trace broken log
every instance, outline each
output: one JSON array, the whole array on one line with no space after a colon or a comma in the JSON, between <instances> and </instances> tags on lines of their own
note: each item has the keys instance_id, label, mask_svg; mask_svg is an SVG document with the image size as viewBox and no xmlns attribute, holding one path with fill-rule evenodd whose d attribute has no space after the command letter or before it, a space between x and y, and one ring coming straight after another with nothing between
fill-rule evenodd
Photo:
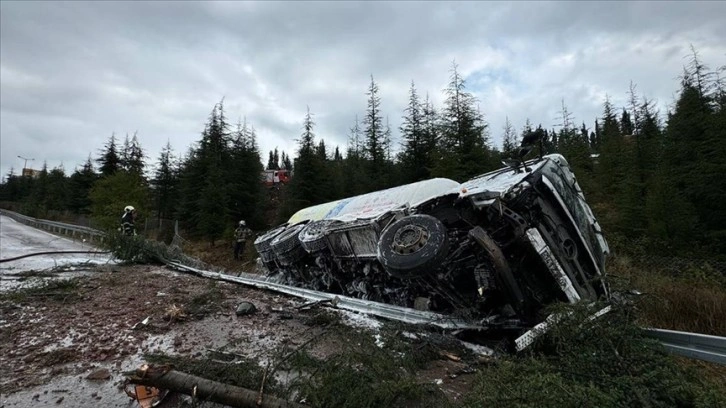
<instances>
[{"instance_id":1,"label":"broken log","mask_svg":"<svg viewBox=\"0 0 726 408\"><path fill-rule=\"evenodd\" d=\"M303 408L303 405L271 396L265 396L258 405L259 392L210 380L163 367L148 366L127 375L127 382L134 384L145 385L194 396L201 400L213 402L237 408Z\"/></svg>"}]
</instances>

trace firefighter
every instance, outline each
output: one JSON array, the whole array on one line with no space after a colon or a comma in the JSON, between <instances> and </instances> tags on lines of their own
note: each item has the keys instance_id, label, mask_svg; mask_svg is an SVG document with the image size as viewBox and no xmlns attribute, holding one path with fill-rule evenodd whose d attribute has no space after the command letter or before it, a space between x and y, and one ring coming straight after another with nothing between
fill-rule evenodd
<instances>
[{"instance_id":1,"label":"firefighter","mask_svg":"<svg viewBox=\"0 0 726 408\"><path fill-rule=\"evenodd\" d=\"M136 235L135 224L134 224L136 212L136 209L132 206L129 205L124 208L124 213L121 218L121 229L123 234L129 236Z\"/></svg>"},{"instance_id":2,"label":"firefighter","mask_svg":"<svg viewBox=\"0 0 726 408\"><path fill-rule=\"evenodd\" d=\"M240 220L234 234L235 236L234 257L235 261L240 259L240 255L244 253L245 245L247 239L251 233L250 229L246 227L246 223L245 220Z\"/></svg>"}]
</instances>

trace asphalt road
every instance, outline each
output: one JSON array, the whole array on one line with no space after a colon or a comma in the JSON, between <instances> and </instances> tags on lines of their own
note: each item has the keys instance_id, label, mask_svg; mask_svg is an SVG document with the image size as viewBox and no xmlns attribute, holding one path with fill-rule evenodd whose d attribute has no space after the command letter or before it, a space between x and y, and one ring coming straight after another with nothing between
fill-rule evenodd
<instances>
[{"instance_id":1,"label":"asphalt road","mask_svg":"<svg viewBox=\"0 0 726 408\"><path fill-rule=\"evenodd\" d=\"M0 215L0 277L3 283L0 287L6 288L5 282L15 274L30 271L40 271L63 266L79 264L105 264L113 261L111 254L66 254L62 253L33 256L5 262L3 260L25 255L42 252L63 251L90 251L101 250L86 242L73 240L24 225L6 216Z\"/></svg>"}]
</instances>

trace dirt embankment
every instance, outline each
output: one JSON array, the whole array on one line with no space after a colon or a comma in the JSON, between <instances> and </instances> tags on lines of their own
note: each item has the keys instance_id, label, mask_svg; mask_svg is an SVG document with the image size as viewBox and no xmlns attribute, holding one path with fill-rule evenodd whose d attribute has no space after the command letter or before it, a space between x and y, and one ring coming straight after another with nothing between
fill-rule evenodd
<instances>
[{"instance_id":1,"label":"dirt embankment","mask_svg":"<svg viewBox=\"0 0 726 408\"><path fill-rule=\"evenodd\" d=\"M391 343L394 337L417 336L401 330L381 335L381 323L361 315L319 308L298 310L303 301L234 284L209 280L155 266L95 266L93 274L74 280L51 280L47 285L0 294L1 329L0 342L0 365L5 371L0 381L1 407L30 407L38 405L128 407L129 399L123 392L124 372L139 367L147 355L159 354L213 360L222 355L248 360L259 368L301 347L305 347L305 358L321 360L357 345ZM452 398L465 394L471 376L448 375L454 373L466 373L468 365L458 360L462 352L450 347L434 350L427 346L427 362L416 367L421 381L439 387ZM257 310L254 314L237 316L236 307L245 300L253 303ZM275 381L281 384L287 381L278 373Z\"/></svg>"}]
</instances>

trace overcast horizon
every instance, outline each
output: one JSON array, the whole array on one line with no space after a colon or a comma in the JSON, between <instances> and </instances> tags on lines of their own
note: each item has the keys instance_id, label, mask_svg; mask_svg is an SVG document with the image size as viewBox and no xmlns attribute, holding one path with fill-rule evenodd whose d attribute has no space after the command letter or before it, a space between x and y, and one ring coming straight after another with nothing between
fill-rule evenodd
<instances>
[{"instance_id":1,"label":"overcast horizon","mask_svg":"<svg viewBox=\"0 0 726 408\"><path fill-rule=\"evenodd\" d=\"M550 129L556 126L563 99L578 128L583 121L591 129L607 94L616 107L624 107L631 80L640 96L656 101L662 121L679 88L678 78L694 46L702 62L714 69L726 65L726 2L367 2L0 2L0 174L4 180L12 167L17 175L28 157L28 166L39 170L46 161L49 170L62 164L68 176L91 155L94 160L114 132L119 143L136 131L150 167L156 163L162 148L169 140L176 155L182 155L198 140L213 106L224 97L226 115L233 124L244 117L256 130L263 163L274 147L294 156L307 105L314 115L316 139L324 138L328 147L345 149L349 128L365 111L371 74L379 86L383 117L389 116L396 146L412 80L420 96L428 94L439 109L453 60L457 63L468 90L476 96L489 127L492 146L499 148L507 116L519 134L527 118Z\"/></svg>"}]
</instances>

